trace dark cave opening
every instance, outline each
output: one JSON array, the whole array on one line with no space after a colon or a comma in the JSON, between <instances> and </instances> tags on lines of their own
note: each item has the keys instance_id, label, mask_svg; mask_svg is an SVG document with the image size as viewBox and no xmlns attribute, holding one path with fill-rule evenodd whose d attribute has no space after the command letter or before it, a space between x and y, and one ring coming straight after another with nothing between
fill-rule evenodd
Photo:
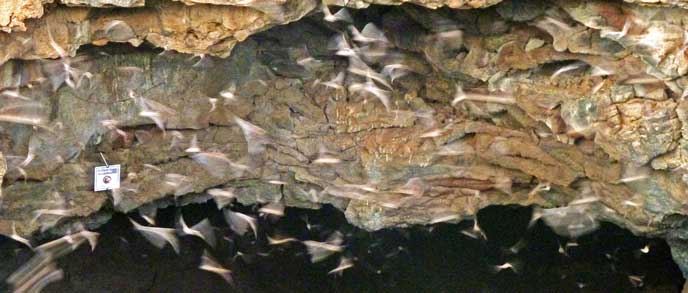
<instances>
[{"instance_id":1,"label":"dark cave opening","mask_svg":"<svg viewBox=\"0 0 688 293\"><path fill-rule=\"evenodd\" d=\"M168 245L160 251L131 227L128 217L144 223L138 214L115 214L112 220L96 231L100 233L99 245L92 253L87 244L57 262L65 273L64 279L47 286L44 292L101 292L113 290L123 292L284 292L324 291L329 292L589 292L609 291L638 292L678 292L685 281L672 259L668 245L662 239L640 238L612 224L602 223L599 230L574 240L558 236L540 220L528 229L531 213L531 208L512 206L492 206L480 211L477 218L486 239L475 239L460 232L472 229L474 221L464 221L458 224L441 224L367 232L348 224L342 213L326 205L321 210L287 209L284 217L277 219L260 217L257 240L250 232L240 237L232 233L213 202L160 209L157 215L157 226L175 227L175 216L181 212L189 226L207 217L215 228L220 243L213 250L202 239L191 236L180 237L181 249L178 255ZM268 245L267 236L322 241L335 230L344 234L344 251L312 264L304 245L298 242L281 245ZM33 255L30 250L7 238L0 240L0 278L4 279ZM232 271L234 286L230 285L217 275L198 269L200 257L206 249L225 267ZM338 265L341 256L352 259L354 266L338 276L327 273ZM236 210L255 215L255 206L236 206ZM512 263L517 272L508 269L496 271L497 265Z\"/></svg>"}]
</instances>

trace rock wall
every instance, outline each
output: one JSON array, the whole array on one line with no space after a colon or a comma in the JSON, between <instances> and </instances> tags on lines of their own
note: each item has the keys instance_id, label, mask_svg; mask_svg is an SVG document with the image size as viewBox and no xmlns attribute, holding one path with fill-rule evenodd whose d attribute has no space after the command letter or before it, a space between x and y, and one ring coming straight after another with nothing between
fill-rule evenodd
<instances>
[{"instance_id":1,"label":"rock wall","mask_svg":"<svg viewBox=\"0 0 688 293\"><path fill-rule=\"evenodd\" d=\"M0 211L0 233L26 235L50 229L59 231L82 224L97 225L114 212L128 212L143 206L173 201L179 204L232 193L243 205L281 201L290 206L315 208L328 203L342 210L352 223L369 230L470 218L484 206L504 204L537 205L536 214L562 234L576 236L595 228L600 220L613 222L641 235L667 237L678 262L688 272L686 165L687 80L688 11L682 1L652 1L653 7L618 1L411 1L353 1L328 3L366 10L349 10L354 30L336 7L325 8L315 1L43 1L17 0L2 3L0 18L0 151L7 161ZM92 192L92 167L102 164L100 154L123 167L122 189L111 192Z\"/></svg>"}]
</instances>

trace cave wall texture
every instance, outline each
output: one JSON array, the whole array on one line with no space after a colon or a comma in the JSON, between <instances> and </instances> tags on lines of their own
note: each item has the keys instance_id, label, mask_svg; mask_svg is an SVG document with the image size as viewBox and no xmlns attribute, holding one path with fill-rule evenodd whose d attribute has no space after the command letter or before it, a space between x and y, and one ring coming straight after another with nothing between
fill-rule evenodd
<instances>
[{"instance_id":1,"label":"cave wall texture","mask_svg":"<svg viewBox=\"0 0 688 293\"><path fill-rule=\"evenodd\" d=\"M327 2L284 0L4 0L0 4L0 233L26 236L50 230L56 233L77 225L97 226L115 212L128 212L147 205L201 201L230 192L244 205L280 201L289 206L312 208L328 203L344 211L349 222L369 230L470 218L484 206L505 204L536 205L536 214L562 234L575 236L594 228L599 221L614 222L638 235L667 238L678 265L688 274L688 193L688 140L688 78L688 0L570 1L546 0L335 0ZM92 192L92 167L102 165L99 152L123 168L122 188L112 192ZM324 3L334 12L343 7L350 9L359 30L371 20L385 35L368 30L356 35L345 21L322 21Z\"/></svg>"}]
</instances>

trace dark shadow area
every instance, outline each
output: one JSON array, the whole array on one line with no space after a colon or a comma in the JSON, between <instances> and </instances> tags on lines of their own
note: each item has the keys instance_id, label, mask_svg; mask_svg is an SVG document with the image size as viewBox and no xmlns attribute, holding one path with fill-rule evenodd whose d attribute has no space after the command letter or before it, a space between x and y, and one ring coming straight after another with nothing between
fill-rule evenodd
<instances>
[{"instance_id":1,"label":"dark shadow area","mask_svg":"<svg viewBox=\"0 0 688 293\"><path fill-rule=\"evenodd\" d=\"M213 203L161 209L157 217L157 226L174 227L175 214L180 210L190 225L208 217L217 229L219 244L215 249L209 248L201 239L189 236L181 237L182 247L178 256L169 246L159 250L133 229L126 215L119 214L97 231L102 234L97 248L93 253L86 244L58 262L65 273L64 279L47 287L45 292L556 292L679 292L684 281L678 268L672 261L669 248L663 240L640 238L613 225L605 224L598 231L575 240L559 237L540 221L528 230L530 208L503 206L486 208L479 213L478 221L488 240L472 238L460 232L473 228L473 221L403 229L389 229L370 233L349 225L341 212L329 207L318 210L288 209L282 219L259 218L258 240L249 232L242 237L234 236ZM345 250L313 265L303 244L297 242L276 246L268 245L266 235L322 241L335 230L345 234ZM7 239L0 241L0 277L4 278L31 256L32 252ZM198 269L199 261L204 249L208 249L223 265L233 271L234 288L217 275ZM327 274L339 264L340 255L354 259L354 267L345 271L342 277ZM507 269L496 272L495 267L507 262L513 264L518 272ZM253 207L238 207L240 211L253 214ZM131 218L143 223L138 215L130 214Z\"/></svg>"}]
</instances>

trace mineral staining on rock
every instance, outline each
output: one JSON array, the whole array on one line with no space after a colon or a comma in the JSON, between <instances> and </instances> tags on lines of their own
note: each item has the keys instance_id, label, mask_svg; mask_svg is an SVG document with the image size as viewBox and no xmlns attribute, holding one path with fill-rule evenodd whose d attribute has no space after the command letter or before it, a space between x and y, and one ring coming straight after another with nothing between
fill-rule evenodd
<instances>
[{"instance_id":1,"label":"mineral staining on rock","mask_svg":"<svg viewBox=\"0 0 688 293\"><path fill-rule=\"evenodd\" d=\"M250 35L278 24L284 24L299 19L315 8L316 2L310 1L290 1L274 7L280 14L266 13L259 8L217 5L198 5L190 6L169 1L149 1L146 7L137 7L121 10L104 10L110 13L99 13L99 8L57 6L53 8L42 18L29 21L25 29L7 34L0 34L0 63L16 58L23 59L57 58L61 54L55 45L64 49L68 55L73 56L82 45L104 46L111 42L120 43L128 43L137 47L145 41L157 47L190 54L224 56L228 56L236 42L245 40Z\"/></svg>"},{"instance_id":2,"label":"mineral staining on rock","mask_svg":"<svg viewBox=\"0 0 688 293\"><path fill-rule=\"evenodd\" d=\"M575 236L599 221L610 221L641 235L667 236L676 249L677 262L684 263L686 201L686 89L685 20L688 15L677 0L659 8L614 1L417 1L372 12L374 25L323 22L315 1L148 1L144 4L138 1L62 1L56 4L38 3L30 9L51 8L33 13L16 0L0 34L0 88L3 98L0 102L0 151L7 162L0 218L0 233L30 234L94 215L132 211L144 205L164 201L206 200L219 190L231 190L243 204L282 201L290 206L315 208L328 203L344 211L349 222L369 230L468 218L485 206L500 204L536 205L545 209L535 214L552 224L584 215L586 220L560 230ZM123 168L122 188L110 194L91 192L92 168L100 163L99 151ZM361 9L372 4L397 5L408 1L350 1L329 3ZM67 217L44 212L57 209L67 212ZM129 7L108 10L99 6Z\"/></svg>"},{"instance_id":3,"label":"mineral staining on rock","mask_svg":"<svg viewBox=\"0 0 688 293\"><path fill-rule=\"evenodd\" d=\"M30 18L38 18L42 16L44 11L43 5L43 1L39 0L13 0L9 1L3 1L0 5L0 30L6 32L10 32L13 30L25 30L24 21Z\"/></svg>"}]
</instances>

